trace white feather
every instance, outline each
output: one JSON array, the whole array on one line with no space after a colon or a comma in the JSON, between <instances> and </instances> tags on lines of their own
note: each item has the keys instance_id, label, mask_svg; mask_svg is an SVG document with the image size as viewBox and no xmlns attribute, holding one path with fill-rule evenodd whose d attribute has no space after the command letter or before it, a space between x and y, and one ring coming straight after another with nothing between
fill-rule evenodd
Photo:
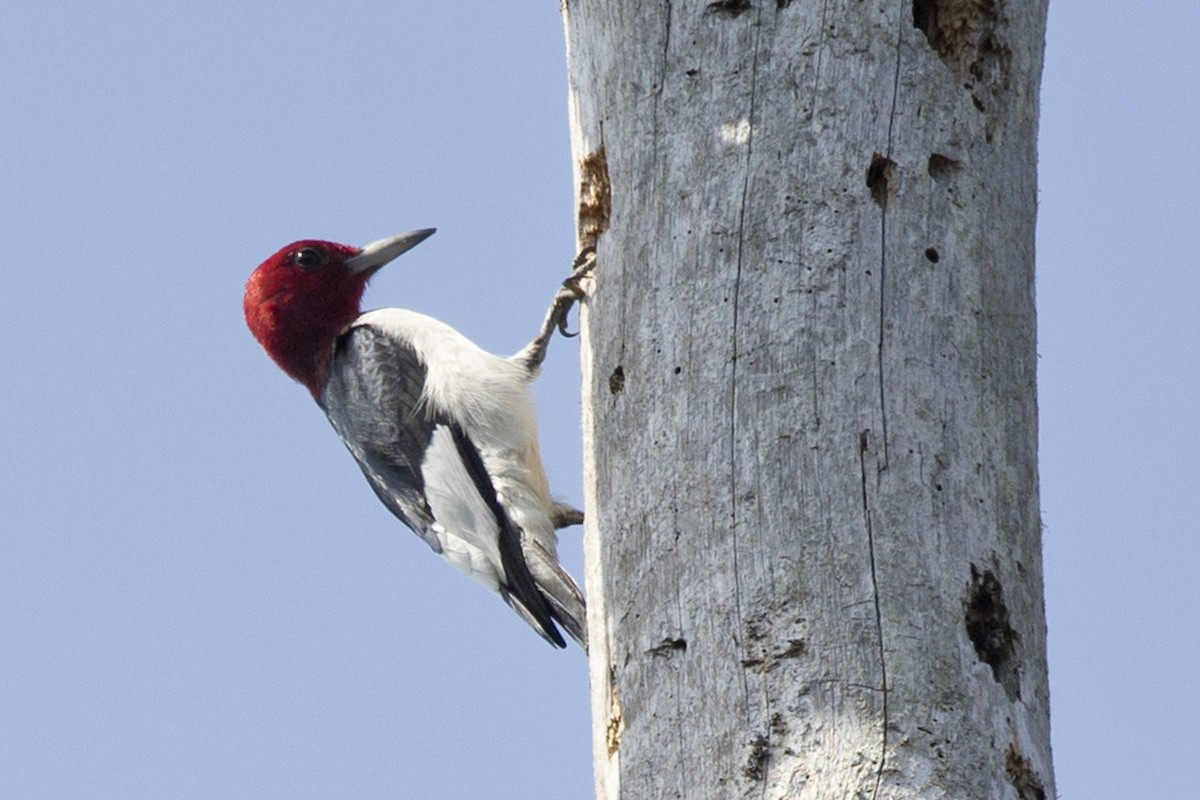
<instances>
[{"instance_id":1,"label":"white feather","mask_svg":"<svg viewBox=\"0 0 1200 800\"><path fill-rule=\"evenodd\" d=\"M498 529L494 515L478 492L459 455L450 429L439 425L434 431L422 467L427 501L435 519L433 530L442 548L442 554L453 566L494 591L498 591L503 575L497 537Z\"/></svg>"}]
</instances>

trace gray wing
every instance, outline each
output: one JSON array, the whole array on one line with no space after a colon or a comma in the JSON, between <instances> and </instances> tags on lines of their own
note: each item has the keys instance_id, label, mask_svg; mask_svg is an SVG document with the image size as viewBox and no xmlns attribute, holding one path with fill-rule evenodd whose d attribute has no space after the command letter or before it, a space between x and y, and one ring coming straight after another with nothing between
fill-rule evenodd
<instances>
[{"instance_id":1,"label":"gray wing","mask_svg":"<svg viewBox=\"0 0 1200 800\"><path fill-rule=\"evenodd\" d=\"M436 425L422 409L420 400L426 372L413 349L366 325L351 328L337 340L321 392L320 403L333 426L357 462L371 487L386 507L439 554L443 548L431 528L434 519L425 496L421 465Z\"/></svg>"}]
</instances>

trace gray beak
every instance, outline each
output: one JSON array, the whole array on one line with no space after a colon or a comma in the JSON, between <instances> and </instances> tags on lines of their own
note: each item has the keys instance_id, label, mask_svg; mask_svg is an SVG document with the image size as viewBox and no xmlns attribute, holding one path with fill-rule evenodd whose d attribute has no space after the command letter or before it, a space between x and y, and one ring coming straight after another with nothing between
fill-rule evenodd
<instances>
[{"instance_id":1,"label":"gray beak","mask_svg":"<svg viewBox=\"0 0 1200 800\"><path fill-rule=\"evenodd\" d=\"M377 241L364 246L358 253L347 260L344 264L352 274L371 272L383 266L422 242L436 231L435 227L412 231Z\"/></svg>"}]
</instances>

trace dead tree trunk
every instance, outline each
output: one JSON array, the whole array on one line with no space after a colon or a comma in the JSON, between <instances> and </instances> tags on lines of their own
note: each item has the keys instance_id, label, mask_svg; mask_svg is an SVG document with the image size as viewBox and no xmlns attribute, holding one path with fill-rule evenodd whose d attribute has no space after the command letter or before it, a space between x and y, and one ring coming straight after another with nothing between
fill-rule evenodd
<instances>
[{"instance_id":1,"label":"dead tree trunk","mask_svg":"<svg viewBox=\"0 0 1200 800\"><path fill-rule=\"evenodd\" d=\"M598 265L584 317L586 528L597 791L605 798L1053 798L1038 500L1033 282L1037 111L1046 0L931 0L872 2L569 0L565 8L581 241L598 243Z\"/></svg>"}]
</instances>

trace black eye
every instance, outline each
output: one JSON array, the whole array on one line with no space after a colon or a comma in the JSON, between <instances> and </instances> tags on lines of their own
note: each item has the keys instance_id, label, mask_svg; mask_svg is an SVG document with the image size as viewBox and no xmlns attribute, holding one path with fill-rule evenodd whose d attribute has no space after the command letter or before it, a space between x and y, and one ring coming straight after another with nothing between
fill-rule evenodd
<instances>
[{"instance_id":1,"label":"black eye","mask_svg":"<svg viewBox=\"0 0 1200 800\"><path fill-rule=\"evenodd\" d=\"M306 270L316 269L325 266L328 260L327 255L324 251L311 247L305 247L293 253L292 257L292 261L296 266Z\"/></svg>"}]
</instances>

